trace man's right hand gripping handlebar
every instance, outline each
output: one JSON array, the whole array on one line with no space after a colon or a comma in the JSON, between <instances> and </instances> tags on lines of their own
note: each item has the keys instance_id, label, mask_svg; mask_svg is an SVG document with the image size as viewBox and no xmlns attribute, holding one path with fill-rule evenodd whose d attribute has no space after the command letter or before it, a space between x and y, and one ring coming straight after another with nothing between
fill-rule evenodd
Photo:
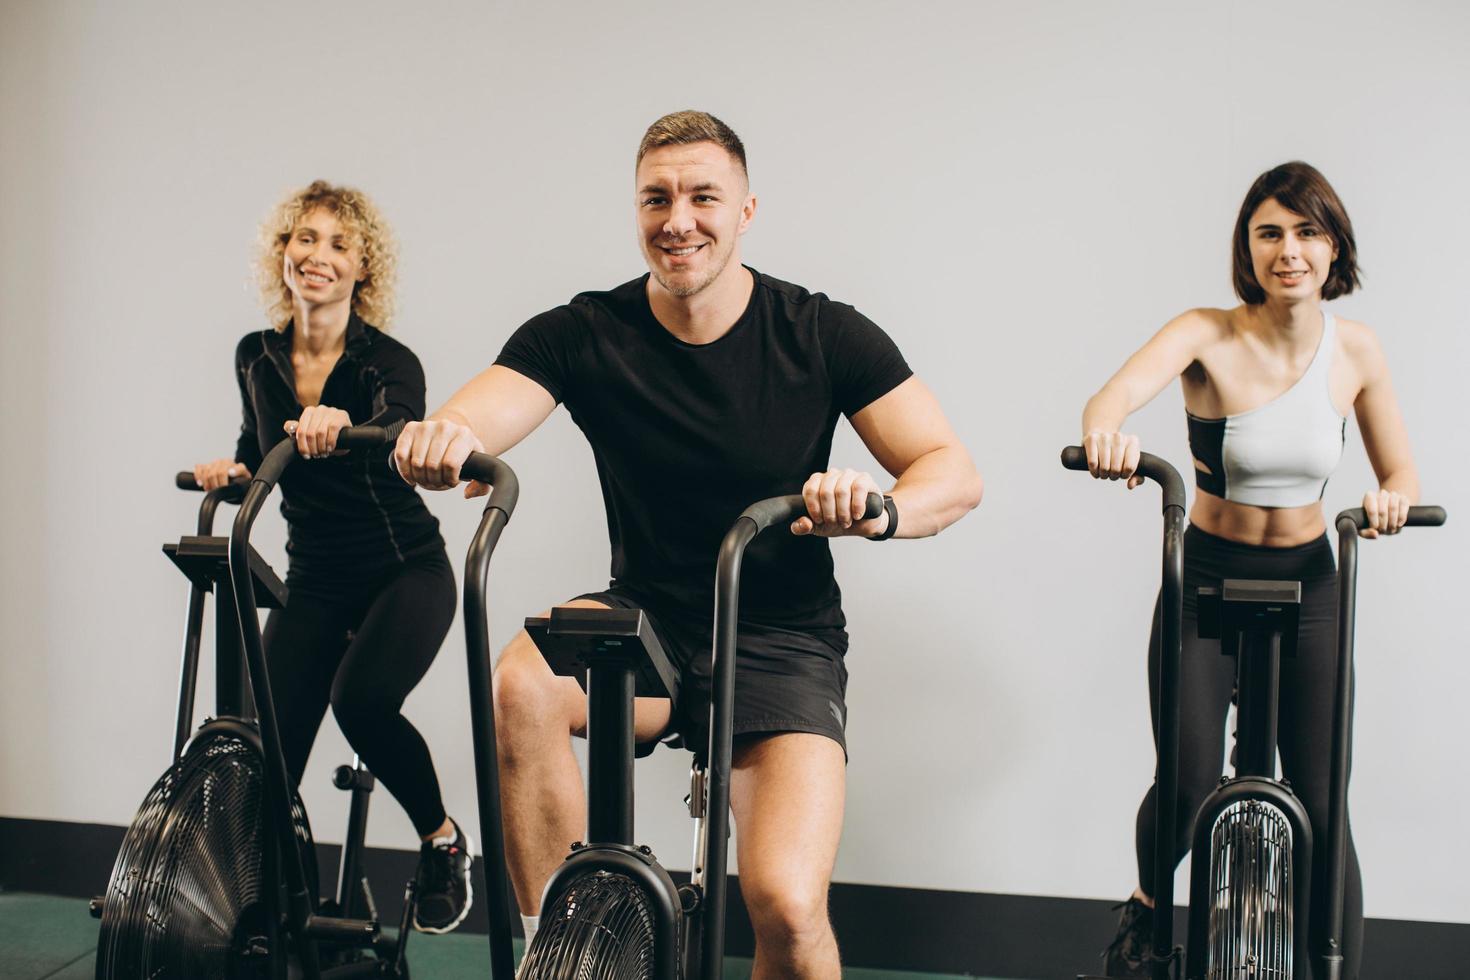
<instances>
[{"instance_id":1,"label":"man's right hand gripping handlebar","mask_svg":"<svg viewBox=\"0 0 1470 980\"><path fill-rule=\"evenodd\" d=\"M451 419L432 418L424 421L408 423L398 438L393 454L393 462L397 471L406 482L425 489L439 491L453 488L461 482L461 470L472 453L483 453L485 448L468 425ZM489 493L489 486L477 480L470 480L466 485L464 494L467 499Z\"/></svg>"}]
</instances>

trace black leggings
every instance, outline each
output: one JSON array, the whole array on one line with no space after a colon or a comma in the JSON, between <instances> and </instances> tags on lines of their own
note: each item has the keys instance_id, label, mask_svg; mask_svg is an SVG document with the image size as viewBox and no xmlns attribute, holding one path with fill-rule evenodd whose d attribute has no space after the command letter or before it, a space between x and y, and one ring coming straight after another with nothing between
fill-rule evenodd
<instances>
[{"instance_id":1,"label":"black leggings","mask_svg":"<svg viewBox=\"0 0 1470 980\"><path fill-rule=\"evenodd\" d=\"M405 809L421 837L441 828L446 814L429 750L421 735L401 713L403 701L428 670L453 620L456 600L454 579L442 548L354 586L292 581L287 608L270 613L263 638L286 764L293 785L298 785L329 702L347 742Z\"/></svg>"},{"instance_id":2,"label":"black leggings","mask_svg":"<svg viewBox=\"0 0 1470 980\"><path fill-rule=\"evenodd\" d=\"M1331 764L1331 736L1336 675L1337 583L1332 550L1326 538L1291 548L1254 547L1222 539L1191 526L1185 532L1180 717L1179 776L1175 864L1189 851L1192 825L1198 808L1217 784L1224 765L1225 723L1236 680L1236 658L1221 655L1219 640L1202 640L1197 635L1196 590L1203 585L1218 586L1223 578L1301 581L1302 589L1297 655L1280 660L1279 751L1283 771L1310 817L1314 848L1309 929L1313 967L1320 954L1326 922L1327 873L1326 850ZM1357 978L1362 944L1362 891L1360 871L1349 828L1344 929L1344 980ZM1153 892L1156 818L1156 787L1149 788L1137 815L1136 843L1140 880L1146 893ZM1149 652L1149 680L1156 741L1158 708L1159 608L1156 603Z\"/></svg>"}]
</instances>

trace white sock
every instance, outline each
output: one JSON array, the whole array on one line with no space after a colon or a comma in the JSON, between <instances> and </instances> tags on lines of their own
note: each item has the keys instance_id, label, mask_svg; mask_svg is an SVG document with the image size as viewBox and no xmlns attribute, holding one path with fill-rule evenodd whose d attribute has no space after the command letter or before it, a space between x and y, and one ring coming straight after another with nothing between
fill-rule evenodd
<instances>
[{"instance_id":1,"label":"white sock","mask_svg":"<svg viewBox=\"0 0 1470 980\"><path fill-rule=\"evenodd\" d=\"M539 927L539 915L529 916L522 914L520 917L523 927L526 946L528 947L533 939Z\"/></svg>"}]
</instances>

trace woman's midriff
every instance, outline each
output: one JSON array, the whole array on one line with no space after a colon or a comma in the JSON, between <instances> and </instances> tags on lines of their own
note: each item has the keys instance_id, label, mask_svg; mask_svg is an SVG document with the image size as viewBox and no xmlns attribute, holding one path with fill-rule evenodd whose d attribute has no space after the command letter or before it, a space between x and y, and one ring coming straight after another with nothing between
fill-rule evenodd
<instances>
[{"instance_id":1,"label":"woman's midriff","mask_svg":"<svg viewBox=\"0 0 1470 980\"><path fill-rule=\"evenodd\" d=\"M1293 508L1269 508L1236 503L1197 489L1195 501L1190 513L1190 522L1204 531L1217 537L1249 545L1282 548L1305 544L1322 536L1325 531L1325 521L1320 502Z\"/></svg>"}]
</instances>

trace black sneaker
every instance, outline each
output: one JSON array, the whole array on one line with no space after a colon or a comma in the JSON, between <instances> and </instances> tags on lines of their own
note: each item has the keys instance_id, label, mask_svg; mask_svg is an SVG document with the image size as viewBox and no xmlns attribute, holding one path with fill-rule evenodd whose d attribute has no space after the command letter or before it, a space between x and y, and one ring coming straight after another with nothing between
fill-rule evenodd
<instances>
[{"instance_id":1,"label":"black sneaker","mask_svg":"<svg viewBox=\"0 0 1470 980\"><path fill-rule=\"evenodd\" d=\"M1131 897L1113 908L1122 908L1115 938L1103 953L1103 972L1107 978L1151 978L1151 961L1153 922L1153 910L1135 897Z\"/></svg>"},{"instance_id":2,"label":"black sneaker","mask_svg":"<svg viewBox=\"0 0 1470 980\"><path fill-rule=\"evenodd\" d=\"M426 933L441 934L451 932L464 921L472 905L472 892L470 878L472 842L459 826L451 821L455 829L454 839L440 837L422 845L415 877L415 905L413 923L415 930Z\"/></svg>"}]
</instances>

